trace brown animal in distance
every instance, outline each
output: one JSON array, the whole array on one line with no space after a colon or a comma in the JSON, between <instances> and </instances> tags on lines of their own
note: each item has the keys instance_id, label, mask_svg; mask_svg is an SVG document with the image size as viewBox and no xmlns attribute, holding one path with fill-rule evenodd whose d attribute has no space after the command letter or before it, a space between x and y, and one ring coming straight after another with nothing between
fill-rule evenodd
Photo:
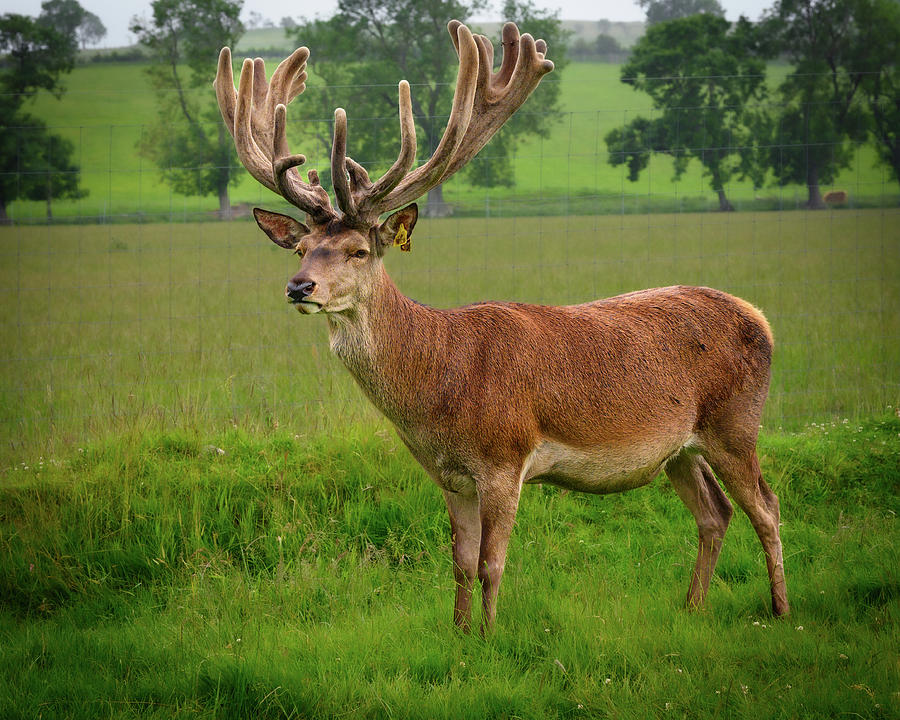
<instances>
[{"instance_id":1,"label":"brown animal in distance","mask_svg":"<svg viewBox=\"0 0 900 720\"><path fill-rule=\"evenodd\" d=\"M399 83L400 152L394 165L374 183L365 169L346 155L347 125L344 109L336 109L331 165L338 212L312 169L304 182L297 171L305 156L290 154L286 138L286 105L305 89L307 49L301 47L279 65L268 83L262 59L244 61L236 93L229 49L222 49L215 85L220 109L245 167L258 180L306 213L306 222L256 208L257 223L275 243L300 255L300 269L287 284L286 297L302 314L326 313L332 347L373 403L391 420L408 449L442 490L449 513L456 587L453 620L465 630L471 625L471 596L477 579L482 585L482 630L494 625L498 590L523 483L546 482L585 492L606 493L644 486L663 469L698 524L699 550L686 601L689 608L702 605L733 509L715 476L749 516L765 550L774 614L788 613L779 527L779 502L761 476L756 453L758 426L769 383L772 335L763 314L745 301L709 288L673 287L638 292L565 308L492 301L444 311L427 307L406 298L386 274L382 258L388 248L409 239L418 218L416 199L463 167L522 104L554 64L545 58L547 46L508 23L502 30L503 58L496 73L490 41L454 20L447 26L459 57L457 83L447 128L431 159L412 171L417 145L408 83Z\"/></svg>"}]
</instances>

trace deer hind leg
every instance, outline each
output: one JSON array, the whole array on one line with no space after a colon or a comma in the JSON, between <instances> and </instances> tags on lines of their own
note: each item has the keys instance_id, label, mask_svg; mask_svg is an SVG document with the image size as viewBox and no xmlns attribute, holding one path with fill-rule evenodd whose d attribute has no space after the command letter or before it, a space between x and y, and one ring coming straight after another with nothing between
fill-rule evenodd
<instances>
[{"instance_id":1,"label":"deer hind leg","mask_svg":"<svg viewBox=\"0 0 900 720\"><path fill-rule=\"evenodd\" d=\"M481 538L478 562L478 576L482 584L482 611L481 628L483 635L493 629L495 621L497 597L504 570L508 545L515 519L521 488L517 477L510 480L509 484L498 483L499 487L480 489L480 502Z\"/></svg>"},{"instance_id":2,"label":"deer hind leg","mask_svg":"<svg viewBox=\"0 0 900 720\"><path fill-rule=\"evenodd\" d=\"M453 616L454 623L465 632L469 632L471 624L471 599L475 581L478 575L478 566L481 541L481 524L478 497L474 492L470 495L445 491L444 496L448 511L450 522L455 584L456 588Z\"/></svg>"},{"instance_id":3,"label":"deer hind leg","mask_svg":"<svg viewBox=\"0 0 900 720\"><path fill-rule=\"evenodd\" d=\"M721 446L715 446L706 453L710 463L736 503L746 512L763 546L770 583L773 615L782 616L789 614L789 604L787 598L781 539L779 531L780 513L778 498L762 477L755 447L745 450L726 449Z\"/></svg>"},{"instance_id":4,"label":"deer hind leg","mask_svg":"<svg viewBox=\"0 0 900 720\"><path fill-rule=\"evenodd\" d=\"M701 607L705 599L726 531L733 513L731 504L720 487L710 467L702 456L684 451L666 465L665 471L679 496L695 518L699 534L699 549L685 603L688 608L693 609Z\"/></svg>"}]
</instances>

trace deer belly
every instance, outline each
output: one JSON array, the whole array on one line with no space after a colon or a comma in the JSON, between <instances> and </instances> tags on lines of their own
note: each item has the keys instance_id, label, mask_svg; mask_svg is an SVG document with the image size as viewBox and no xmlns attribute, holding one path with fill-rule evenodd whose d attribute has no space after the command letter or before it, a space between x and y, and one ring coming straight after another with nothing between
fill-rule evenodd
<instances>
[{"instance_id":1,"label":"deer belly","mask_svg":"<svg viewBox=\"0 0 900 720\"><path fill-rule=\"evenodd\" d=\"M680 442L648 442L622 447L602 447L577 448L553 441L543 441L531 454L523 467L522 480L526 483L549 483L577 491L602 494L622 491L639 487L652 481L668 460L691 442L687 440Z\"/></svg>"}]
</instances>

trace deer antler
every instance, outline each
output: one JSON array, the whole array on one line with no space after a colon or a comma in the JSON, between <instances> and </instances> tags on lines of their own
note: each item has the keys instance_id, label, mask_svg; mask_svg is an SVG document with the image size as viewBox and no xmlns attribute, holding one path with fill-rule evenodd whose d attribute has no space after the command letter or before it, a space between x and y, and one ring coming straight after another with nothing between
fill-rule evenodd
<instances>
[{"instance_id":1,"label":"deer antler","mask_svg":"<svg viewBox=\"0 0 900 720\"><path fill-rule=\"evenodd\" d=\"M409 83L400 81L398 102L402 144L396 162L373 184L364 168L346 155L347 119L343 108L336 109L331 164L335 194L344 222L366 228L375 223L381 214L403 206L440 184L470 161L536 88L544 74L553 70L553 63L545 59L546 43L527 34L520 36L514 23L507 23L502 30L503 58L498 72L493 72L493 47L484 35L475 35L456 19L447 25L460 62L449 120L436 150L427 162L410 172L417 151ZM286 138L286 105L305 89L307 48L301 47L279 65L268 84L262 59L244 61L237 95L234 88L229 48L221 50L215 86L221 114L233 136L240 159L254 178L309 214L315 223L338 217L314 170L309 171L309 184L302 181L294 168L306 161L303 155L290 155Z\"/></svg>"},{"instance_id":2,"label":"deer antler","mask_svg":"<svg viewBox=\"0 0 900 720\"><path fill-rule=\"evenodd\" d=\"M302 46L278 65L270 81L266 81L265 64L262 59L244 59L237 92L234 87L230 48L225 47L220 51L215 87L219 107L224 121L234 139L237 152L242 163L255 179L307 213L316 222L321 223L337 217L326 190L319 184L317 173L312 169L309 173L309 183L303 182L295 168L306 161L305 155L290 154L286 136L286 105L304 91L307 74L305 70L310 51Z\"/></svg>"},{"instance_id":3,"label":"deer antler","mask_svg":"<svg viewBox=\"0 0 900 720\"><path fill-rule=\"evenodd\" d=\"M528 34L520 36L515 23L507 23L502 30L503 57L498 73L493 72L493 48L488 38L482 35L474 35L459 21L453 20L447 26L459 57L460 66L451 116L444 134L432 158L407 176L375 206L380 213L403 206L449 178L472 159L536 88L543 76L553 70L554 64L543 57L548 47L543 40L536 41Z\"/></svg>"}]
</instances>

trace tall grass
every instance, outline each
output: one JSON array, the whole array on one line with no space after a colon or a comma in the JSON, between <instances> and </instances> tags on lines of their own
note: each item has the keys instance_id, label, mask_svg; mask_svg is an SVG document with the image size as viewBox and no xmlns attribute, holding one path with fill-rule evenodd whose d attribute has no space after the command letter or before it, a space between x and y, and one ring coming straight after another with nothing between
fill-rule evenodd
<instances>
[{"instance_id":1,"label":"tall grass","mask_svg":"<svg viewBox=\"0 0 900 720\"><path fill-rule=\"evenodd\" d=\"M232 425L270 430L280 425L299 433L327 431L351 419L380 422L346 372L328 351L326 322L320 317L300 317L284 303L283 284L295 271L297 259L268 242L252 223L0 228L0 364L0 466L106 435L185 426L211 433ZM441 307L488 299L504 299L553 304L576 303L650 286L682 283L714 286L746 298L767 313L776 337L773 379L764 425L796 428L808 422L868 416L900 401L897 369L900 363L900 214L894 210L811 213L718 214L421 221L413 238L413 252L387 256L388 268L401 289L416 300Z\"/></svg>"},{"instance_id":2,"label":"tall grass","mask_svg":"<svg viewBox=\"0 0 900 720\"><path fill-rule=\"evenodd\" d=\"M737 717L895 717L898 709L897 633L900 616L900 541L895 514L900 510L900 419L828 424L798 433L764 433L760 444L763 472L782 499L782 530L792 616L782 622L771 619L762 550L744 514L736 512L704 611L689 614L680 607L696 551L694 522L667 482L608 497L559 492L550 486L525 488L509 555L496 634L487 641L459 635L451 625L452 583L447 522L439 494L393 435L353 425L334 437L298 437L280 430L266 438L232 429L209 437L187 432L143 435L94 445L4 472L0 502L0 715L8 718L157 717L279 718L284 717Z\"/></svg>"}]
</instances>

